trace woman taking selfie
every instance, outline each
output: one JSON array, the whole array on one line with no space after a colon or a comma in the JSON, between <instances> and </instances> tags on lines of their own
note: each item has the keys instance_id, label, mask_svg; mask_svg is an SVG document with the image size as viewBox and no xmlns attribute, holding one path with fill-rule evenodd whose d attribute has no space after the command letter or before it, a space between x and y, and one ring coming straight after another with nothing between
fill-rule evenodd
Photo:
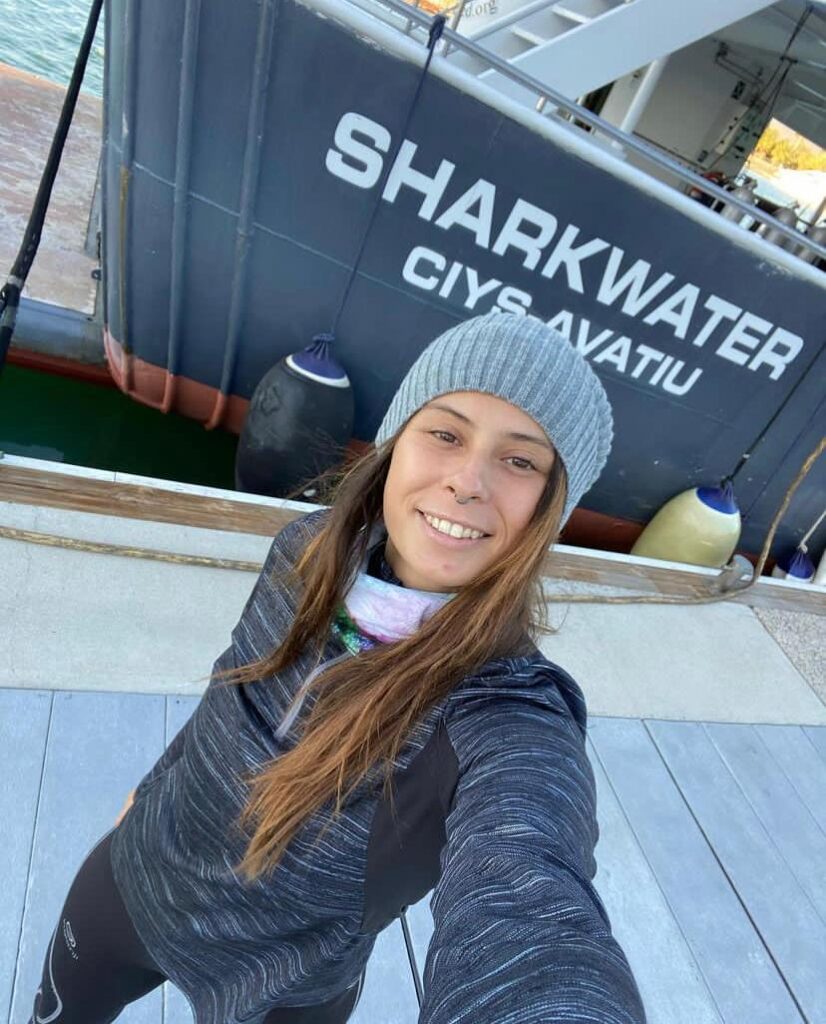
<instances>
[{"instance_id":1,"label":"woman taking selfie","mask_svg":"<svg viewBox=\"0 0 826 1024\"><path fill-rule=\"evenodd\" d=\"M435 926L425 962L420 1024L639 1024L646 1021L637 986L593 883L597 837L594 776L585 750L586 706L579 685L535 647L543 610L540 575L544 556L608 459L613 433L611 407L598 377L568 341L534 317L495 312L455 325L429 345L407 372L378 430L375 447L351 465L331 505L294 520L275 537L258 580L195 712L139 786L120 823L89 853L72 885L46 957L33 1023L102 1024L168 978L186 994L198 1024L340 1024L353 1016L376 935L428 891Z\"/></svg>"}]
</instances>

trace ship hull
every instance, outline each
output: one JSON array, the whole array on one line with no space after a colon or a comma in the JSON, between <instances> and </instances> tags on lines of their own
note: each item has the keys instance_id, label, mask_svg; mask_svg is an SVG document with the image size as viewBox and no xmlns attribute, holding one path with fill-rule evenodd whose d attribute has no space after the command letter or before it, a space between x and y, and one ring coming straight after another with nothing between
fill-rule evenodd
<instances>
[{"instance_id":1,"label":"ship hull","mask_svg":"<svg viewBox=\"0 0 826 1024\"><path fill-rule=\"evenodd\" d=\"M336 354L352 381L356 406L355 439L369 442L403 374L428 342L451 324L494 307L532 313L564 332L600 375L615 411L615 438L609 464L581 506L614 520L643 523L669 498L695 484L713 484L736 470L735 491L743 513L742 549L757 551L786 489L821 435L826 415L826 353L823 342L826 296L823 273L741 230L590 142L573 129L511 104L436 57L405 129L425 54L424 46L341 4L203 2L197 26L177 6L112 0L108 19L103 202L105 340L110 369L119 387L140 401L238 431L253 389L273 363L337 321ZM821 459L801 487L778 534L773 551L796 543L826 502L826 466Z\"/></svg>"}]
</instances>

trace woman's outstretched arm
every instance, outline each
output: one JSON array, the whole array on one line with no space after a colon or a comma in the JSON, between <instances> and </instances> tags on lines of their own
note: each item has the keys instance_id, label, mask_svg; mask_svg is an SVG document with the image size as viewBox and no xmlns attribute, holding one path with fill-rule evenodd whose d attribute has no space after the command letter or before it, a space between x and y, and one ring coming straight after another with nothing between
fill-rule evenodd
<instances>
[{"instance_id":1,"label":"woman's outstretched arm","mask_svg":"<svg viewBox=\"0 0 826 1024\"><path fill-rule=\"evenodd\" d=\"M612 935L609 918L591 882L597 870L593 854L598 836L594 777L580 728L572 717L537 695L534 701L477 696L459 701L447 720L448 731L459 758L460 776L446 825L447 840L441 856L442 874L430 900L435 926L425 963L423 1003L418 1024L645 1024L645 1011L625 954Z\"/></svg>"}]
</instances>

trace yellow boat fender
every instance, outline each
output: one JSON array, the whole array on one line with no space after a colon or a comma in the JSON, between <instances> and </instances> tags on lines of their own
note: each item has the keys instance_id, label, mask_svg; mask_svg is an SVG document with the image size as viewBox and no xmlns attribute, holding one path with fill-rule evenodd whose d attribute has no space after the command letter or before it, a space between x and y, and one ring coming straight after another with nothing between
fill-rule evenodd
<instances>
[{"instance_id":1,"label":"yellow boat fender","mask_svg":"<svg viewBox=\"0 0 826 1024\"><path fill-rule=\"evenodd\" d=\"M735 497L731 479L725 478L718 487L694 487L677 495L664 504L644 528L631 550L631 554L716 568L721 568L730 561L741 535L741 516Z\"/></svg>"}]
</instances>

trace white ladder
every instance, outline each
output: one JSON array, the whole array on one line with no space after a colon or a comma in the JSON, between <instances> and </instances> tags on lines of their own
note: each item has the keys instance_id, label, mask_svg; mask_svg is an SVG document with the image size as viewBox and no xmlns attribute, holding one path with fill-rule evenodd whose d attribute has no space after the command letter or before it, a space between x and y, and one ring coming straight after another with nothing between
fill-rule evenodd
<instances>
[{"instance_id":1,"label":"white ladder","mask_svg":"<svg viewBox=\"0 0 826 1024\"><path fill-rule=\"evenodd\" d=\"M774 0L535 0L492 21L476 32L466 31L467 38L573 100L773 4ZM526 103L530 98L527 90L475 56L452 48L445 58L503 93Z\"/></svg>"}]
</instances>

